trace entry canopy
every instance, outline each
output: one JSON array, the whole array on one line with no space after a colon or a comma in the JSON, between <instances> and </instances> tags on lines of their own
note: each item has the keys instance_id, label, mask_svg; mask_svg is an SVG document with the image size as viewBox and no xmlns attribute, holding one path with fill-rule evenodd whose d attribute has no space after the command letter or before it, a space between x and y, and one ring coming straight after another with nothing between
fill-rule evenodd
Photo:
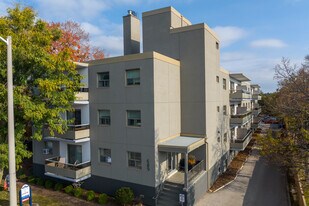
<instances>
[{"instance_id":1,"label":"entry canopy","mask_svg":"<svg viewBox=\"0 0 309 206\"><path fill-rule=\"evenodd\" d=\"M201 138L185 136L178 136L173 138L162 142L158 144L158 150L164 152L171 152L188 153L205 144L205 138Z\"/></svg>"}]
</instances>

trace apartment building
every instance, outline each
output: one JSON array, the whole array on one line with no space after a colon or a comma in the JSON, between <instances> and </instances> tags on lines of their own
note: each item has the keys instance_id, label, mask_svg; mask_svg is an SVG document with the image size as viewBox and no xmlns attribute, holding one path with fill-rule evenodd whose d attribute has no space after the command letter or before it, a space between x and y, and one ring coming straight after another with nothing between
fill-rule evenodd
<instances>
[{"instance_id":1,"label":"apartment building","mask_svg":"<svg viewBox=\"0 0 309 206\"><path fill-rule=\"evenodd\" d=\"M203 195L226 168L237 151L243 150L251 139L252 106L258 103L251 94L259 90L258 85L250 85L250 80L242 74L231 74L220 66L220 41L216 34L205 23L193 24L171 6L143 13L142 22L143 54L140 50L140 20L132 10L123 18L124 34L124 55L77 64L78 72L85 76L84 84L88 88L77 94L77 100L74 104L75 114L63 114L64 119L74 117L76 124L65 134L52 136L46 133L42 142L34 142L34 174L44 175L61 180L73 182L83 182L83 187L112 195L120 187L127 186L133 189L136 196L140 197L146 205L179 205L179 195L184 195L185 205L192 205Z\"/></svg>"},{"instance_id":2,"label":"apartment building","mask_svg":"<svg viewBox=\"0 0 309 206\"><path fill-rule=\"evenodd\" d=\"M90 153L90 137L89 116L88 83L88 64L82 63L76 63L76 68L79 74L85 77L81 81L83 87L76 94L76 99L73 105L74 111L61 114L63 119L75 121L70 125L68 125L68 130L66 133L62 134L55 133L54 135L50 134L48 128L45 128L43 132L43 138L41 142L33 141L33 171L35 175L40 176L44 175L45 176L71 182L77 182L85 180L91 176Z\"/></svg>"}]
</instances>

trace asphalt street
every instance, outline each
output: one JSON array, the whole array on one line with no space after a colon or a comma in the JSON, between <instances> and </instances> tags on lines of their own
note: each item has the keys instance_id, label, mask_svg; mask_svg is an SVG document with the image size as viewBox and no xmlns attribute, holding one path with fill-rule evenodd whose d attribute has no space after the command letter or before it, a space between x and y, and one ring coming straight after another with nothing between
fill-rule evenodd
<instances>
[{"instance_id":1,"label":"asphalt street","mask_svg":"<svg viewBox=\"0 0 309 206\"><path fill-rule=\"evenodd\" d=\"M230 184L224 188L214 193L206 193L203 198L199 200L196 204L198 206L268 206L289 206L288 200L287 189L286 175L277 166L268 164L265 159L261 158L258 154L257 150L253 150L252 154L248 158L242 169L236 179Z\"/></svg>"}]
</instances>

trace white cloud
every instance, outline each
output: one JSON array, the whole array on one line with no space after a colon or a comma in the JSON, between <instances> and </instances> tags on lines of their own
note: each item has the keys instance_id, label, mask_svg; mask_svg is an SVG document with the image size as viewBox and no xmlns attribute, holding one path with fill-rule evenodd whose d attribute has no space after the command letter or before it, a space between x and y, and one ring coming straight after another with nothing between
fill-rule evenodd
<instances>
[{"instance_id":1,"label":"white cloud","mask_svg":"<svg viewBox=\"0 0 309 206\"><path fill-rule=\"evenodd\" d=\"M102 33L102 30L98 27L92 24L87 22L83 22L82 24L81 22L81 27L87 32L91 35L98 35Z\"/></svg>"},{"instance_id":2,"label":"white cloud","mask_svg":"<svg viewBox=\"0 0 309 206\"><path fill-rule=\"evenodd\" d=\"M95 0L90 0L86 1L82 0L55 0L51 1L38 1L38 6L40 13L38 14L44 18L49 20L53 20L55 19L64 21L70 19L77 21L81 19L91 19L100 15L101 12L109 8L109 5L105 2L107 1Z\"/></svg>"},{"instance_id":3,"label":"white cloud","mask_svg":"<svg viewBox=\"0 0 309 206\"><path fill-rule=\"evenodd\" d=\"M278 39L259 39L261 40L256 40L251 42L251 47L260 48L282 48L287 46L287 44L282 41Z\"/></svg>"},{"instance_id":4,"label":"white cloud","mask_svg":"<svg viewBox=\"0 0 309 206\"><path fill-rule=\"evenodd\" d=\"M102 35L92 38L91 44L93 45L96 46L103 48L106 53L106 55L110 57L113 56L118 56L122 55L123 51L123 37L121 36L115 36L103 35Z\"/></svg>"},{"instance_id":5,"label":"white cloud","mask_svg":"<svg viewBox=\"0 0 309 206\"><path fill-rule=\"evenodd\" d=\"M243 38L247 35L247 31L241 28L232 26L224 26L226 27L220 26L218 26L213 28L213 30L218 34L222 47L226 47Z\"/></svg>"},{"instance_id":6,"label":"white cloud","mask_svg":"<svg viewBox=\"0 0 309 206\"><path fill-rule=\"evenodd\" d=\"M242 73L248 77L248 78L253 80L252 83L256 83L260 85L263 92L272 92L276 90L277 86L277 82L273 79L274 73L274 68L276 64L280 63L280 58L276 59L277 58L270 58L260 57L250 53L246 52L225 52L227 53L222 53L221 58L221 63L222 67L228 70L232 73Z\"/></svg>"}]
</instances>

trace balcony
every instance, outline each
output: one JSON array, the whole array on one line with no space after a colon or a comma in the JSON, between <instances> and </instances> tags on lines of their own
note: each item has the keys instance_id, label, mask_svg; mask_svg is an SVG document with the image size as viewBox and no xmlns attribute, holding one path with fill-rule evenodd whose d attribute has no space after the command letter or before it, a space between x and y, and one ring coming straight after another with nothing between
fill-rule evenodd
<instances>
[{"instance_id":1,"label":"balcony","mask_svg":"<svg viewBox=\"0 0 309 206\"><path fill-rule=\"evenodd\" d=\"M60 160L64 160L62 158L58 157L54 157L45 160L45 175L51 176L57 178L62 179L73 182L78 182L86 179L90 177L91 175L91 164L90 162L86 162L78 164L72 164L64 163Z\"/></svg>"},{"instance_id":2,"label":"balcony","mask_svg":"<svg viewBox=\"0 0 309 206\"><path fill-rule=\"evenodd\" d=\"M260 94L253 94L252 97L253 100L261 100L262 99Z\"/></svg>"},{"instance_id":3,"label":"balcony","mask_svg":"<svg viewBox=\"0 0 309 206\"><path fill-rule=\"evenodd\" d=\"M252 127L253 129L257 129L259 124L260 123L262 118L258 117L253 117Z\"/></svg>"},{"instance_id":4,"label":"balcony","mask_svg":"<svg viewBox=\"0 0 309 206\"><path fill-rule=\"evenodd\" d=\"M231 90L230 93L230 101L241 101L245 99L251 99L251 95L250 91L248 91L244 88L246 87L239 86L238 85L236 90Z\"/></svg>"},{"instance_id":5,"label":"balcony","mask_svg":"<svg viewBox=\"0 0 309 206\"><path fill-rule=\"evenodd\" d=\"M56 132L55 132L54 136L59 138L72 140L76 140L89 137L90 135L90 128L89 124L83 124L79 125L70 125L69 124L68 129L64 134L60 134ZM50 136L52 136L49 131L48 128L45 128L44 131L44 135L45 137Z\"/></svg>"},{"instance_id":6,"label":"balcony","mask_svg":"<svg viewBox=\"0 0 309 206\"><path fill-rule=\"evenodd\" d=\"M236 114L231 114L230 124L235 125L242 125L251 120L252 116L251 115L251 111L247 110L247 108L245 107L238 107L237 110Z\"/></svg>"},{"instance_id":7,"label":"balcony","mask_svg":"<svg viewBox=\"0 0 309 206\"><path fill-rule=\"evenodd\" d=\"M246 147L252 138L252 129L248 130L244 128L241 128L237 130L238 135L237 135L236 139L232 139L230 145L231 150L234 150L243 151Z\"/></svg>"},{"instance_id":8,"label":"balcony","mask_svg":"<svg viewBox=\"0 0 309 206\"><path fill-rule=\"evenodd\" d=\"M77 101L87 101L89 100L89 96L88 95L89 89L87 88L80 88L80 90L75 94L76 100Z\"/></svg>"},{"instance_id":9,"label":"balcony","mask_svg":"<svg viewBox=\"0 0 309 206\"><path fill-rule=\"evenodd\" d=\"M257 116L261 113L261 108L254 108L254 110L252 110L252 114L256 117Z\"/></svg>"}]
</instances>

